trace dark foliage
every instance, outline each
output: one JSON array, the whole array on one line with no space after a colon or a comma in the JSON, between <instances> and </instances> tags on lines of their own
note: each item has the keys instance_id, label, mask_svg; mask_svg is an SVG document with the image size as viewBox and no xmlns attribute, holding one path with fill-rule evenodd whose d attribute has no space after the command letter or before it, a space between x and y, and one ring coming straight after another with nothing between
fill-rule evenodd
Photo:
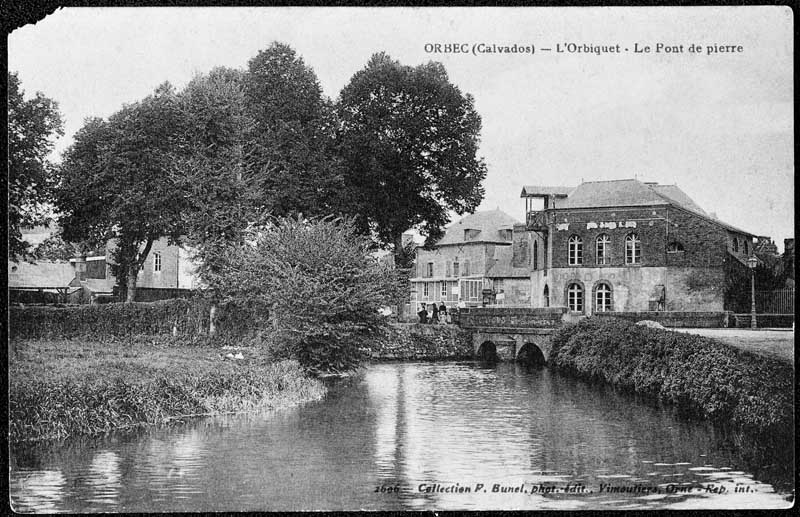
<instances>
[{"instance_id":1,"label":"dark foliage","mask_svg":"<svg viewBox=\"0 0 800 517\"><path fill-rule=\"evenodd\" d=\"M374 232L383 244L393 245L399 265L403 260L402 232L417 227L427 236L428 245L440 239L451 210L459 214L474 210L485 194L481 183L486 174L486 165L477 155L481 120L474 107L474 99L451 84L443 65L433 62L415 67L404 66L382 52L372 56L364 69L356 73L341 93L337 106L340 123L338 145L346 167L345 181L352 213L359 214L362 232Z\"/></svg>"},{"instance_id":2,"label":"dark foliage","mask_svg":"<svg viewBox=\"0 0 800 517\"><path fill-rule=\"evenodd\" d=\"M139 269L157 238L166 237L176 242L183 233L181 214L185 209L186 201L170 179L170 171L176 156L186 151L185 138L186 128L176 94L170 84L166 83L157 88L154 93L141 101L124 107L110 117L108 122L98 119L89 119L75 137L75 142L66 153L59 171L59 182L57 190L57 205L62 213L60 220L65 239L72 241L86 240L92 245L102 245L113 239L110 255L113 275L128 289L128 299L132 301Z\"/></svg>"},{"instance_id":3,"label":"dark foliage","mask_svg":"<svg viewBox=\"0 0 800 517\"><path fill-rule=\"evenodd\" d=\"M623 389L655 397L701 414L715 421L730 423L747 432L784 436L793 431L793 368L789 363L748 353L704 337L639 326L621 320L588 318L576 324L563 327L554 335L550 363L556 368L586 379L604 382Z\"/></svg>"},{"instance_id":4,"label":"dark foliage","mask_svg":"<svg viewBox=\"0 0 800 517\"><path fill-rule=\"evenodd\" d=\"M95 340L112 339L131 339L137 336L174 336L182 342L190 341L207 342L207 335L209 312L209 302L201 298L188 299L177 299L145 303L113 303L98 305L85 305L62 307L11 307L9 316L11 323L9 330L11 339L74 338ZM257 302L228 302L221 305L217 322L219 334L211 341L216 344L237 343L256 334L268 315L267 307Z\"/></svg>"},{"instance_id":5,"label":"dark foliage","mask_svg":"<svg viewBox=\"0 0 800 517\"><path fill-rule=\"evenodd\" d=\"M51 166L46 159L54 144L52 137L63 134L62 125L57 103L38 92L33 98L26 100L17 74L8 72L8 142L8 258L16 261L27 256L29 244L22 239L21 227L47 223L46 206L51 200Z\"/></svg>"},{"instance_id":6,"label":"dark foliage","mask_svg":"<svg viewBox=\"0 0 800 517\"><path fill-rule=\"evenodd\" d=\"M389 304L398 286L394 272L370 255L370 240L358 234L350 221L333 219L311 220L279 217L270 225L255 230L246 244L229 249L222 272L211 286L226 299L255 301L270 306L270 324L265 335L265 343L276 356L296 359L312 373L340 373L356 368L363 358L366 345L387 326L386 318L379 313L380 308Z\"/></svg>"}]
</instances>

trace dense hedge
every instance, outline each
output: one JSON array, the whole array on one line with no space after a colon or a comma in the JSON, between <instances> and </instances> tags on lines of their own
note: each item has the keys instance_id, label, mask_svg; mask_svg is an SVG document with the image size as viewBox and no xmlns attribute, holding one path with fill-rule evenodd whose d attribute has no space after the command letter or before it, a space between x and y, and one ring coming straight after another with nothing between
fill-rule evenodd
<instances>
[{"instance_id":1,"label":"dense hedge","mask_svg":"<svg viewBox=\"0 0 800 517\"><path fill-rule=\"evenodd\" d=\"M94 434L120 429L164 423L181 417L228 412L253 410L292 405L321 398L326 391L321 381L307 377L296 361L284 361L270 364L240 364L227 363L214 371L194 372L164 372L152 377L137 377L122 374L97 379L89 383L73 378L39 378L23 375L11 376L9 387L9 440L14 441L33 441L85 434Z\"/></svg>"},{"instance_id":2,"label":"dense hedge","mask_svg":"<svg viewBox=\"0 0 800 517\"><path fill-rule=\"evenodd\" d=\"M211 304L206 300L200 297L191 299L176 299L144 303L117 303L98 305L84 305L60 307L10 307L9 334L12 339L84 338L93 340L128 337L137 335L166 336L176 335L182 338L203 336L208 333ZM256 331L267 318L267 309L254 304L240 305L222 304L217 312L216 325L220 340L240 339Z\"/></svg>"},{"instance_id":3,"label":"dense hedge","mask_svg":"<svg viewBox=\"0 0 800 517\"><path fill-rule=\"evenodd\" d=\"M601 320L597 318L588 318L578 323L563 327L554 334L550 362L553 367L586 379L602 381L627 390L656 397L700 413L713 420L733 424L744 431L777 435L791 434L793 430L793 366L788 363L746 352L705 337L640 326L620 320Z\"/></svg>"}]
</instances>

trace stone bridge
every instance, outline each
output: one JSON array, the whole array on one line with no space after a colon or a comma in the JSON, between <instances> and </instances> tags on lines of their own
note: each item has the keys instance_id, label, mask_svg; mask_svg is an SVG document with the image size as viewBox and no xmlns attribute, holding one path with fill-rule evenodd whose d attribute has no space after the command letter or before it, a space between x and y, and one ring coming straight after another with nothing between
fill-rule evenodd
<instances>
[{"instance_id":1,"label":"stone bridge","mask_svg":"<svg viewBox=\"0 0 800 517\"><path fill-rule=\"evenodd\" d=\"M459 314L459 326L471 332L473 349L476 356L488 360L516 360L536 364L546 364L550 358L551 346L551 334L564 323L567 309L559 307L551 308L482 308L462 310Z\"/></svg>"}]
</instances>

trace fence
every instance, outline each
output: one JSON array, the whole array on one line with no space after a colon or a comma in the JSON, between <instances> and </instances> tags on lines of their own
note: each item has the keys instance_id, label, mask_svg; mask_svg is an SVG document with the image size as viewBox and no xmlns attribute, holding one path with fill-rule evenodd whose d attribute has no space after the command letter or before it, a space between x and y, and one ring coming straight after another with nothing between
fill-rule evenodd
<instances>
[{"instance_id":1,"label":"fence","mask_svg":"<svg viewBox=\"0 0 800 517\"><path fill-rule=\"evenodd\" d=\"M794 314L794 299L795 289L781 289L770 291L756 291L756 311L760 314Z\"/></svg>"}]
</instances>

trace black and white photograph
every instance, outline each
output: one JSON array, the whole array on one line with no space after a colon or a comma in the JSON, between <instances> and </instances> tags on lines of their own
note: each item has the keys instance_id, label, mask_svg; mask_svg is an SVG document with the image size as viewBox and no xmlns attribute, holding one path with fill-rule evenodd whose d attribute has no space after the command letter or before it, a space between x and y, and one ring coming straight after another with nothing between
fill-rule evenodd
<instances>
[{"instance_id":1,"label":"black and white photograph","mask_svg":"<svg viewBox=\"0 0 800 517\"><path fill-rule=\"evenodd\" d=\"M7 33L7 354L8 506L20 514L331 511L636 510L789 509L795 506L794 19L789 6L495 7L60 7Z\"/></svg>"}]
</instances>

